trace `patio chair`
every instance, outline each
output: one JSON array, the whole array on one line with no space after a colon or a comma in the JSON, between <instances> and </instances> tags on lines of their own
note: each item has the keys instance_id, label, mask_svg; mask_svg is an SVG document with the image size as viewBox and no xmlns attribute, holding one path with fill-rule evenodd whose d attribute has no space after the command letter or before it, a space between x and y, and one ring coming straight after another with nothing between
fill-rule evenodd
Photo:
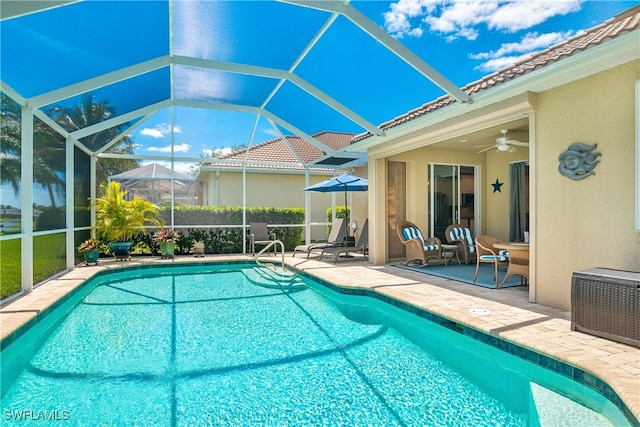
<instances>
[{"instance_id":1,"label":"patio chair","mask_svg":"<svg viewBox=\"0 0 640 427\"><path fill-rule=\"evenodd\" d=\"M299 245L294 248L293 257L295 257L296 252L305 252L308 259L312 251L321 250L325 248L334 247L343 245L346 237L347 224L344 218L335 218L333 221L331 230L328 237L327 242L321 242L302 245Z\"/></svg>"},{"instance_id":2,"label":"patio chair","mask_svg":"<svg viewBox=\"0 0 640 427\"><path fill-rule=\"evenodd\" d=\"M476 240L471 229L458 224L452 224L447 227L445 231L445 237L448 243L455 244L458 246L458 254L459 258L464 260L465 264L467 264L476 258Z\"/></svg>"},{"instance_id":3,"label":"patio chair","mask_svg":"<svg viewBox=\"0 0 640 427\"><path fill-rule=\"evenodd\" d=\"M478 235L476 239L477 254L476 261L476 269L473 282L475 283L479 272L479 265L482 263L489 263L494 265L494 279L496 283L496 288L499 288L498 281L498 270L499 266L509 266L509 258L508 251L503 250L499 251L493 246L496 243L501 243L502 241L494 237L486 235Z\"/></svg>"},{"instance_id":4,"label":"patio chair","mask_svg":"<svg viewBox=\"0 0 640 427\"><path fill-rule=\"evenodd\" d=\"M250 247L252 255L255 255L255 245L267 245L276 239L275 233L269 233L267 223L261 223L251 222L250 225ZM275 245L273 248L275 253Z\"/></svg>"},{"instance_id":5,"label":"patio chair","mask_svg":"<svg viewBox=\"0 0 640 427\"><path fill-rule=\"evenodd\" d=\"M322 252L320 256L320 262L325 255L334 257L334 264L337 263L338 258L342 255L348 256L351 253L362 253L362 255L366 257L368 253L368 219L366 219L363 226L355 246L346 246L338 247L323 248Z\"/></svg>"},{"instance_id":6,"label":"patio chair","mask_svg":"<svg viewBox=\"0 0 640 427\"><path fill-rule=\"evenodd\" d=\"M411 222L405 221L399 224L396 229L398 235L406 250L406 265L414 261L418 261L423 265L428 264L428 259L435 259L442 263L442 250L440 238L432 237L425 239L417 226Z\"/></svg>"}]
</instances>

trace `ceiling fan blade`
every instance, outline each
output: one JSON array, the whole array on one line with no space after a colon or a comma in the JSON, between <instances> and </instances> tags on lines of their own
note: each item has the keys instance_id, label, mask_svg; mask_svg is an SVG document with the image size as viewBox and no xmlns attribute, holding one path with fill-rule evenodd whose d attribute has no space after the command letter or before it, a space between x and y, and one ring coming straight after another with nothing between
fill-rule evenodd
<instances>
[{"instance_id":1,"label":"ceiling fan blade","mask_svg":"<svg viewBox=\"0 0 640 427\"><path fill-rule=\"evenodd\" d=\"M482 145L478 145L474 147L476 148L493 147L497 145L495 144L484 144Z\"/></svg>"},{"instance_id":2,"label":"ceiling fan blade","mask_svg":"<svg viewBox=\"0 0 640 427\"><path fill-rule=\"evenodd\" d=\"M509 144L519 146L529 146L529 143L527 142L523 142L514 140L510 140L509 143Z\"/></svg>"},{"instance_id":3,"label":"ceiling fan blade","mask_svg":"<svg viewBox=\"0 0 640 427\"><path fill-rule=\"evenodd\" d=\"M484 149L477 152L477 154L484 153L482 152L488 151L496 147L497 146L493 145L489 147Z\"/></svg>"}]
</instances>

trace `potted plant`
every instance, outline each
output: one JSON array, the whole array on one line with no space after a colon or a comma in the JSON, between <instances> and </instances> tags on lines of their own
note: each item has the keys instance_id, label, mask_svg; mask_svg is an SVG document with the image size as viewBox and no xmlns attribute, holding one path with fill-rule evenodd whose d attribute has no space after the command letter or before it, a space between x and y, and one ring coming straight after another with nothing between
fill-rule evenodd
<instances>
[{"instance_id":1,"label":"potted plant","mask_svg":"<svg viewBox=\"0 0 640 427\"><path fill-rule=\"evenodd\" d=\"M101 184L102 197L96 199L95 203L96 209L96 227L99 234L104 240L110 242L111 248L116 258L128 258L131 252L133 234L146 231L145 225L156 226L163 226L162 220L158 214L157 207L149 201L136 197L130 200L126 198L128 192L123 190L118 182L113 182Z\"/></svg>"},{"instance_id":2,"label":"potted plant","mask_svg":"<svg viewBox=\"0 0 640 427\"><path fill-rule=\"evenodd\" d=\"M194 251L195 257L204 257L205 253L205 246L204 242L199 241L195 241L193 245L193 249Z\"/></svg>"},{"instance_id":3,"label":"potted plant","mask_svg":"<svg viewBox=\"0 0 640 427\"><path fill-rule=\"evenodd\" d=\"M99 255L98 245L100 245L96 239L91 238L86 240L77 247L78 252L82 253L84 257L85 263L97 263Z\"/></svg>"},{"instance_id":4,"label":"potted plant","mask_svg":"<svg viewBox=\"0 0 640 427\"><path fill-rule=\"evenodd\" d=\"M154 232L153 238L159 245L162 258L174 258L175 244L179 237L179 234L175 231L171 229L162 229Z\"/></svg>"}]
</instances>

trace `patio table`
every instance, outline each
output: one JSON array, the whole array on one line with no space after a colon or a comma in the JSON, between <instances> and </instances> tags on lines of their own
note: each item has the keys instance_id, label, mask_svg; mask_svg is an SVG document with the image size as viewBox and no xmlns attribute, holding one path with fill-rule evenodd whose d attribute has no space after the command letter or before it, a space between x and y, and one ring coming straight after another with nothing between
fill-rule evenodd
<instances>
[{"instance_id":1,"label":"patio table","mask_svg":"<svg viewBox=\"0 0 640 427\"><path fill-rule=\"evenodd\" d=\"M509 251L509 262L507 271L500 285L501 286L505 283L508 277L512 275L519 275L528 282L529 278L529 243L511 242L509 243L496 243L492 246L497 249L500 249Z\"/></svg>"},{"instance_id":2,"label":"patio table","mask_svg":"<svg viewBox=\"0 0 640 427\"><path fill-rule=\"evenodd\" d=\"M458 245L454 244L441 244L442 252L442 257L444 261L446 267L447 264L448 266L448 260L453 259L454 255L458 262L458 265L462 265L458 254Z\"/></svg>"}]
</instances>

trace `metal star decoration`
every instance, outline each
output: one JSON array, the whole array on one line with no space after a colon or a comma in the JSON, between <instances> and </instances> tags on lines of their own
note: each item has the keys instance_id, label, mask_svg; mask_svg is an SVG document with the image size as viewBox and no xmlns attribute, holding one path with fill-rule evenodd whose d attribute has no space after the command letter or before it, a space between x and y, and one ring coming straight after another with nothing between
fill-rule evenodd
<instances>
[{"instance_id":1,"label":"metal star decoration","mask_svg":"<svg viewBox=\"0 0 640 427\"><path fill-rule=\"evenodd\" d=\"M496 182L490 185L494 186L493 187L493 193L497 192L501 192L501 186L504 184L499 182L498 178L496 178Z\"/></svg>"}]
</instances>

